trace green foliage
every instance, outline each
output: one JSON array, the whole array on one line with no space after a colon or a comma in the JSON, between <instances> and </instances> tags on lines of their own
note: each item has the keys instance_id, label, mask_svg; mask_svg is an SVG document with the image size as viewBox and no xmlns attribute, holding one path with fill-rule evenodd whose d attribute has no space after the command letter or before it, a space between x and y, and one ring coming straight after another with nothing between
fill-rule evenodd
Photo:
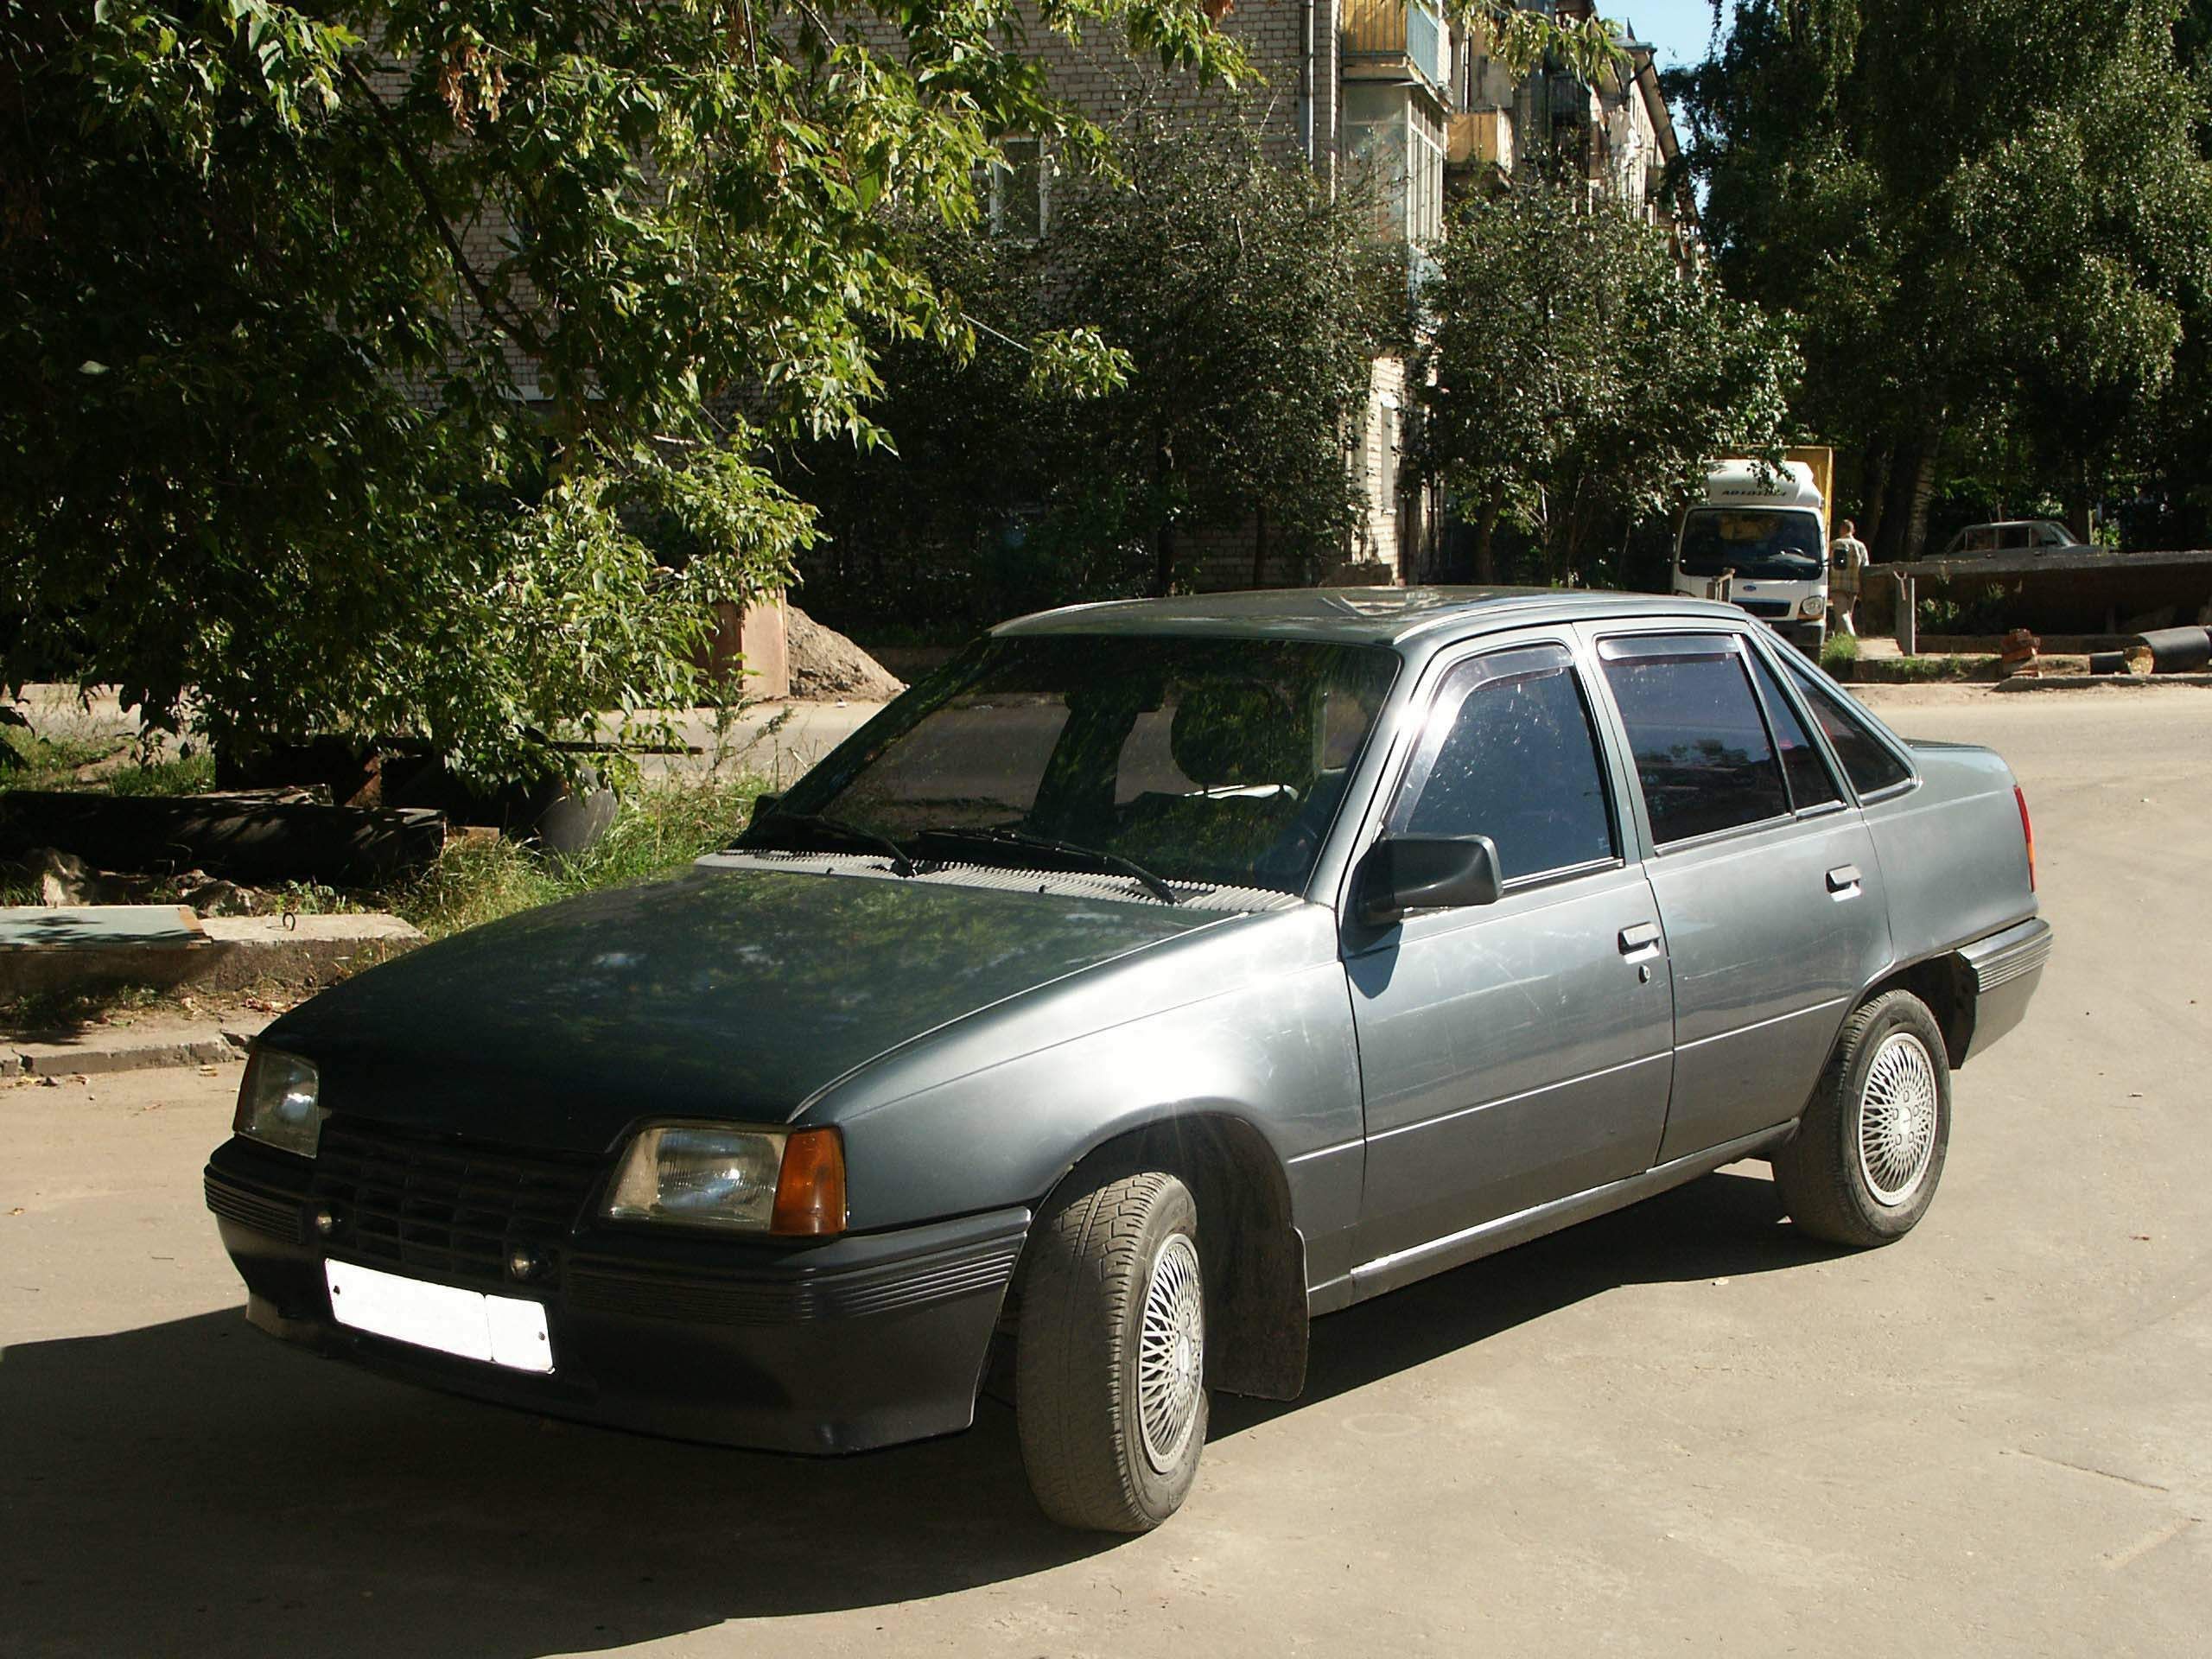
<instances>
[{"instance_id":1,"label":"green foliage","mask_svg":"<svg viewBox=\"0 0 2212 1659\"><path fill-rule=\"evenodd\" d=\"M1846 677L1846 670L1859 660L1861 653L1859 639L1851 634L1837 632L1827 634L1823 643L1820 657L1821 666L1833 677L1840 678Z\"/></svg>"},{"instance_id":2,"label":"green foliage","mask_svg":"<svg viewBox=\"0 0 2212 1659\"><path fill-rule=\"evenodd\" d=\"M1035 242L917 226L915 262L978 323L974 350L951 353L925 337L885 341L877 420L896 442L869 451L836 440L798 446L785 480L821 506L826 542L804 561L810 603L847 623L952 617L970 625L1070 600L1167 590L1182 573L1196 531L1266 535L1271 556L1316 566L1344 547L1361 507L1344 461L1379 343L1403 315L1403 270L1370 236L1362 200L1266 154L1257 130L1233 112L1205 123L1141 112L1113 136L1094 167L1064 160L1053 183L1049 233Z\"/></svg>"},{"instance_id":3,"label":"green foliage","mask_svg":"<svg viewBox=\"0 0 2212 1659\"><path fill-rule=\"evenodd\" d=\"M1426 353L1433 373L1416 378L1425 416L1419 456L1445 480L1477 525L1478 567L1489 565L1489 539L1501 518L1525 529L1541 546L1544 582L1581 581L1620 525L1672 512L1702 486L1707 461L1718 454L1778 455L1797 357L1784 330L1757 308L1728 298L1703 270L1680 271L1666 232L1615 207L1591 206L1570 188L1532 182L1459 207L1421 297L1434 324Z\"/></svg>"},{"instance_id":4,"label":"green foliage","mask_svg":"<svg viewBox=\"0 0 2212 1659\"><path fill-rule=\"evenodd\" d=\"M0 0L0 681L115 682L155 728L196 729L240 749L324 729L425 737L483 780L562 769L543 739L600 709L630 713L702 698L690 658L720 601L781 586L813 533L811 512L758 465L769 439L835 434L868 446L881 340L966 341L967 324L905 253L897 213L959 226L975 219L971 175L1008 130L1055 134L1080 151L1087 130L1055 105L1003 0L690 0L518 8L499 0L350 0L310 8L262 0L107 0L95 8ZM1242 57L1193 0L1054 0L1045 22L1063 35L1100 25L1200 80L1239 74ZM1049 355L1100 369L1071 337Z\"/></svg>"},{"instance_id":5,"label":"green foliage","mask_svg":"<svg viewBox=\"0 0 2212 1659\"><path fill-rule=\"evenodd\" d=\"M1799 419L1868 456L1867 519L1878 558L1918 550L1929 496L1945 470L1980 470L2012 499L2043 493L2063 497L2077 521L2102 486L2140 465L2157 432L2171 425L2177 359L2212 295L2212 171L2203 162L2204 86L2176 60L2176 0L2130 0L2087 10L2065 0L1978 0L1933 9L1911 0L1738 0L1721 54L1677 87L1708 191L1707 226L1732 289L1801 317L1808 367Z\"/></svg>"},{"instance_id":6,"label":"green foliage","mask_svg":"<svg viewBox=\"0 0 2212 1659\"><path fill-rule=\"evenodd\" d=\"M575 856L553 859L524 844L507 840L461 840L450 842L434 865L408 886L387 897L392 909L435 938L556 899L678 870L702 855L726 846L741 831L766 780L757 776L741 774L665 778L652 782L626 798L607 835Z\"/></svg>"}]
</instances>

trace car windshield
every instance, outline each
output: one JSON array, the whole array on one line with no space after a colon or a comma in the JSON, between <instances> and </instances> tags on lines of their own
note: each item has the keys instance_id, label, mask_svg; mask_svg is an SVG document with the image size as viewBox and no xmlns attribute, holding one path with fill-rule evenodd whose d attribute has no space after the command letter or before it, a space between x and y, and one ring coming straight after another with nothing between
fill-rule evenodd
<instances>
[{"instance_id":1,"label":"car windshield","mask_svg":"<svg viewBox=\"0 0 2212 1659\"><path fill-rule=\"evenodd\" d=\"M1681 544L1680 568L1685 575L1713 576L1729 569L1747 579L1805 581L1819 575L1825 564L1819 518L1807 511L1709 509L1693 510L1685 519Z\"/></svg>"},{"instance_id":2,"label":"car windshield","mask_svg":"<svg viewBox=\"0 0 2212 1659\"><path fill-rule=\"evenodd\" d=\"M756 821L741 846L898 851L917 863L961 862L1093 871L1173 881L1302 892L1399 663L1387 647L1121 634L1032 636L987 640L913 690Z\"/></svg>"}]
</instances>

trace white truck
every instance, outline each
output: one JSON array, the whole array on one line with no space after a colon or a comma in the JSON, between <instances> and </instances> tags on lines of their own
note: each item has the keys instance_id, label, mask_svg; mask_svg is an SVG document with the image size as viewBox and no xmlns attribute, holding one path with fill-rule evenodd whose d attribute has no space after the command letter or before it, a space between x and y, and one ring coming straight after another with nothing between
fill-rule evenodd
<instances>
[{"instance_id":1,"label":"white truck","mask_svg":"<svg viewBox=\"0 0 2212 1659\"><path fill-rule=\"evenodd\" d=\"M1764 621L1815 659L1825 640L1829 600L1828 497L1833 474L1833 452L1827 448L1791 448L1779 470L1751 459L1721 459L1710 467L1704 499L1686 511L1678 526L1673 570L1674 593L1726 599Z\"/></svg>"}]
</instances>

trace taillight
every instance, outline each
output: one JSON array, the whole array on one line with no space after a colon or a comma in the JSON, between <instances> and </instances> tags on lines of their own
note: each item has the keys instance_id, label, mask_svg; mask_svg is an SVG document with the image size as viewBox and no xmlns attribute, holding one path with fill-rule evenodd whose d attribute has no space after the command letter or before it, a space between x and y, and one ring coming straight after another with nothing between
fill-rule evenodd
<instances>
[{"instance_id":1,"label":"taillight","mask_svg":"<svg viewBox=\"0 0 2212 1659\"><path fill-rule=\"evenodd\" d=\"M2016 784L2014 793L2018 810L2026 852L2031 892L2036 891L2036 874L2035 846L2031 817L2022 788Z\"/></svg>"}]
</instances>

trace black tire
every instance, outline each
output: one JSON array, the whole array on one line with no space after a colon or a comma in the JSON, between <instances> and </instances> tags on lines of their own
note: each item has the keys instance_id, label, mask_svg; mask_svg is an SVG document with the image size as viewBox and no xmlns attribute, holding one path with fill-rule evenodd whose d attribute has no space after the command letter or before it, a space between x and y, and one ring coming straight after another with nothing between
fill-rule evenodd
<instances>
[{"instance_id":1,"label":"black tire","mask_svg":"<svg viewBox=\"0 0 2212 1659\"><path fill-rule=\"evenodd\" d=\"M1147 1532L1175 1513L1192 1486L1205 1437L1209 1406L1203 1380L1204 1299L1194 1200L1180 1180L1162 1173L1145 1173L1112 1180L1055 1205L1033 1234L1023 1281L1015 1351L1015 1416L1023 1462L1036 1500L1049 1517L1071 1528L1129 1534ZM1157 1274L1164 1294L1187 1278L1192 1290L1167 1303L1197 1325L1197 1344L1168 1346L1196 1388L1185 1415L1171 1415L1150 1442L1143 1422L1139 1370L1145 1312Z\"/></svg>"},{"instance_id":2,"label":"black tire","mask_svg":"<svg viewBox=\"0 0 2212 1659\"><path fill-rule=\"evenodd\" d=\"M1797 1226L1814 1237L1863 1249L1892 1243L1913 1229L1932 1201L1944 1165L1951 1115L1950 1075L1942 1030L1929 1007L1910 992L1896 991L1869 1000L1849 1017L1794 1137L1771 1160L1784 1208ZM1879 1060L1884 1076L1870 1098L1870 1083ZM1885 1123L1902 1126L1885 1134Z\"/></svg>"}]
</instances>

